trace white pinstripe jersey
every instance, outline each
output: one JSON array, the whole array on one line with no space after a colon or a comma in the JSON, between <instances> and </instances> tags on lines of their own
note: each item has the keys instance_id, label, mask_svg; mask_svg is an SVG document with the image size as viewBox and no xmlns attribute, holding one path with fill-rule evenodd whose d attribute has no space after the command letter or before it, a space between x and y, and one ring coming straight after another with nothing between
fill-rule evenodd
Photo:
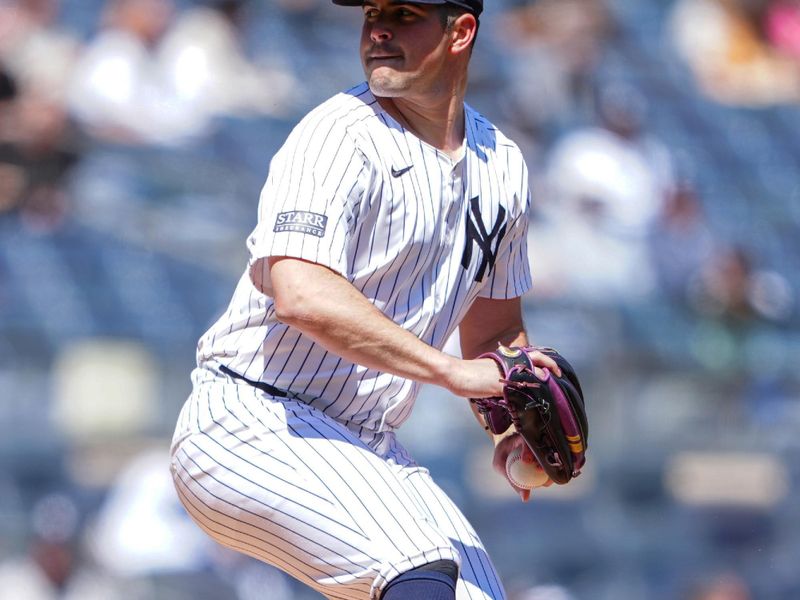
<instances>
[{"instance_id":1,"label":"white pinstripe jersey","mask_svg":"<svg viewBox=\"0 0 800 600\"><path fill-rule=\"evenodd\" d=\"M319 263L341 274L393 321L440 350L478 296L506 299L523 295L531 286L526 244L530 198L526 166L519 148L472 108L466 105L466 145L462 159L456 161L409 133L380 107L365 82L320 104L297 125L271 162L269 174L260 198L258 224L248 239L250 260L227 310L198 343L198 365L215 361L244 376L290 392L362 435L399 426L409 415L420 384L353 364L329 352L304 334L276 320L273 298L258 291L254 283L270 291L266 256L289 256Z\"/></svg>"}]
</instances>

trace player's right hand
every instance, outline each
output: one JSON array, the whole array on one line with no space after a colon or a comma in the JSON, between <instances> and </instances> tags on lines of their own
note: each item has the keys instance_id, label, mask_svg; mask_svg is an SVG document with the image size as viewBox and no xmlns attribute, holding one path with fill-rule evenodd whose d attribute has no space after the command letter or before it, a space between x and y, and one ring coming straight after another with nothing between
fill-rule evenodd
<instances>
[{"instance_id":1,"label":"player's right hand","mask_svg":"<svg viewBox=\"0 0 800 600\"><path fill-rule=\"evenodd\" d=\"M509 455L518 448L521 448L521 458L523 462L533 464L538 462L520 434L515 434L496 437L496 444L492 464L493 469L499 473L508 481L510 486L517 492L523 502L528 502L531 495L531 490L520 488L513 484L508 478L506 465ZM542 487L549 487L554 484L552 480L548 480Z\"/></svg>"},{"instance_id":2,"label":"player's right hand","mask_svg":"<svg viewBox=\"0 0 800 600\"><path fill-rule=\"evenodd\" d=\"M470 360L458 360L444 385L454 395L466 398L482 398L502 396L503 388L501 381L501 374L495 362L490 359L474 359Z\"/></svg>"}]
</instances>

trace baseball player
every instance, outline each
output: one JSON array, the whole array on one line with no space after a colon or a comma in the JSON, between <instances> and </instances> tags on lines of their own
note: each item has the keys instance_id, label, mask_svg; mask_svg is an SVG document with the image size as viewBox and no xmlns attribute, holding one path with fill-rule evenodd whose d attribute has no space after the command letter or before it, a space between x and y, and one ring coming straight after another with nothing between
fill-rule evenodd
<instances>
[{"instance_id":1,"label":"baseball player","mask_svg":"<svg viewBox=\"0 0 800 600\"><path fill-rule=\"evenodd\" d=\"M497 365L492 360L471 358L499 344L526 345L519 298L531 285L526 246L529 203L527 169L518 147L464 101L468 66L483 0L333 0L335 4L363 7L360 53L367 81L326 101L303 118L273 159L260 199L257 225L247 241L251 257L225 313L199 341L192 392L180 414L172 446L172 472L178 495L194 521L217 541L279 568L332 600L497 600L505 597L503 587L478 535L451 500L402 446L395 431L409 416L421 384L436 384L465 399L501 394ZM494 464L503 474L506 455L522 444L517 434L495 439ZM458 328L463 359L440 351ZM535 365L558 370L552 358L533 351Z\"/></svg>"}]
</instances>

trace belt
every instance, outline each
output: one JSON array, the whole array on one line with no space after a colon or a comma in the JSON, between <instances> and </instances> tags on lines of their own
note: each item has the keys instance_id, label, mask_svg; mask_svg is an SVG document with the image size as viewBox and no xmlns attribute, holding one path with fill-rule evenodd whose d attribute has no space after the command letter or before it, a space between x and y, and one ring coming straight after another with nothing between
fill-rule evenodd
<instances>
[{"instance_id":1,"label":"belt","mask_svg":"<svg viewBox=\"0 0 800 600\"><path fill-rule=\"evenodd\" d=\"M223 365L218 365L220 371L232 378L243 381L256 388L270 395L277 397L289 397L287 392L264 382L251 380L245 377Z\"/></svg>"}]
</instances>

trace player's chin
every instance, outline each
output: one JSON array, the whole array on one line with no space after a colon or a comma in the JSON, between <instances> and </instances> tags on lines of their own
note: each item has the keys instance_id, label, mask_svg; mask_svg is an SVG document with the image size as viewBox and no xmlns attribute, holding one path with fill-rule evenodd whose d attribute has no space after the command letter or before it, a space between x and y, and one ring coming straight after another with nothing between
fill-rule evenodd
<instances>
[{"instance_id":1,"label":"player's chin","mask_svg":"<svg viewBox=\"0 0 800 600\"><path fill-rule=\"evenodd\" d=\"M407 87L397 76L396 72L384 67L382 67L369 72L368 82L370 89L374 95L381 97L399 97L404 93Z\"/></svg>"}]
</instances>

